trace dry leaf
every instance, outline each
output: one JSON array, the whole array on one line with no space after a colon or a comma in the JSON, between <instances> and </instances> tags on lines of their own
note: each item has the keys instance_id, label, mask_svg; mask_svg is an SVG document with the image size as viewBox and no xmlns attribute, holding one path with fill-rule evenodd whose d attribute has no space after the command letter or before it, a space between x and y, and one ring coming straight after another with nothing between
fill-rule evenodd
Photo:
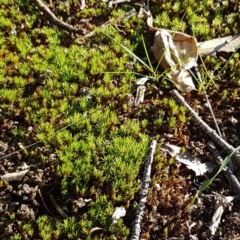
<instances>
[{"instance_id":1,"label":"dry leaf","mask_svg":"<svg viewBox=\"0 0 240 240\"><path fill-rule=\"evenodd\" d=\"M203 42L198 43L199 48L198 50L200 55L203 56L211 55L212 56L216 56L216 53L219 52L235 52L238 47L239 49L240 45L240 35L238 32L238 34L221 38L217 38L213 39Z\"/></svg>"},{"instance_id":2,"label":"dry leaf","mask_svg":"<svg viewBox=\"0 0 240 240\"><path fill-rule=\"evenodd\" d=\"M199 159L195 158L193 158L190 152L187 151L183 153L177 156L176 155L176 160L177 160L182 163L186 165L187 168L192 170L195 172L196 176L202 175L207 172L212 172L214 167L215 167L215 164L211 162L201 163Z\"/></svg>"},{"instance_id":3,"label":"dry leaf","mask_svg":"<svg viewBox=\"0 0 240 240\"><path fill-rule=\"evenodd\" d=\"M181 147L178 147L178 146L167 143L163 146L165 147L160 149L164 152L165 152L169 153L171 157L174 157L180 153L181 149Z\"/></svg>"},{"instance_id":4,"label":"dry leaf","mask_svg":"<svg viewBox=\"0 0 240 240\"><path fill-rule=\"evenodd\" d=\"M1 178L0 176L1 180L5 180L9 182L12 181L20 181L25 175L28 171L29 170L25 170L21 171L12 173L8 173L1 176Z\"/></svg>"},{"instance_id":5,"label":"dry leaf","mask_svg":"<svg viewBox=\"0 0 240 240\"><path fill-rule=\"evenodd\" d=\"M138 86L136 94L136 97L134 103L135 107L140 106L138 105L144 101L144 96L146 89L146 87L144 86Z\"/></svg>"},{"instance_id":6,"label":"dry leaf","mask_svg":"<svg viewBox=\"0 0 240 240\"><path fill-rule=\"evenodd\" d=\"M191 76L188 70L195 65L197 60L198 54L197 42L195 37L179 32L175 31L162 29L158 29L153 26L153 18L151 12L141 8L138 17L147 20L147 24L150 30L156 31L154 42L152 49L155 59L160 62L161 66L166 70L170 70L167 75L171 81L175 84L178 89L184 92L188 92L196 89Z\"/></svg>"},{"instance_id":7,"label":"dry leaf","mask_svg":"<svg viewBox=\"0 0 240 240\"><path fill-rule=\"evenodd\" d=\"M188 70L195 65L198 55L197 43L196 39L192 36L179 32L175 31L162 29L158 29L155 35L154 42L152 49L155 59L160 62L161 66L166 70L170 70L168 76L172 82L176 85L178 89L184 92L188 92L195 89L195 86L193 82L190 73L186 70Z\"/></svg>"},{"instance_id":8,"label":"dry leaf","mask_svg":"<svg viewBox=\"0 0 240 240\"><path fill-rule=\"evenodd\" d=\"M228 204L234 200L234 197L232 196L228 196L226 197L222 197L224 198L220 200L220 199L216 201L215 206L215 212L212 218L212 220L209 227L210 230L212 235L214 235L218 227L221 220L222 215L227 205Z\"/></svg>"}]
</instances>

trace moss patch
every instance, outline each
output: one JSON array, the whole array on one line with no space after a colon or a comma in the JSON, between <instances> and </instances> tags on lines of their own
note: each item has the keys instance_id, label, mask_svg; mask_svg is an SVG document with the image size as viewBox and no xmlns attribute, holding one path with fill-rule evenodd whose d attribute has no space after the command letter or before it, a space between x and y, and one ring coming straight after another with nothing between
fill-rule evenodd
<instances>
[{"instance_id":1,"label":"moss patch","mask_svg":"<svg viewBox=\"0 0 240 240\"><path fill-rule=\"evenodd\" d=\"M157 78L151 78L147 85L145 100L138 108L133 107L132 100L136 90L135 84L139 75L150 75L148 71L121 47L101 32L97 30L92 37L85 39L84 35L67 33L56 27L29 1L14 1L0 0L0 165L0 174L19 171L25 162L31 168L21 182L10 182L0 181L0 237L4 239L128 239L138 200L143 162L151 136L159 140L153 168L153 182L142 230L143 237L154 239L155 235L167 238L174 236L179 230L183 238L189 233L178 224L189 218L190 214L179 213L175 219L170 217L175 214L173 207L182 212L188 204L190 198L177 204L179 196L191 195L195 191L191 188L185 172L182 176L177 164L159 149L164 143L169 141L183 147L192 142L204 141L205 136L192 124L184 109L169 97L169 91L173 86L162 73L162 69L158 69ZM199 41L235 33L239 30L239 14L235 14L238 4L233 1L208 1L197 3L193 1L170 1L163 3L153 0L152 7L156 26L183 31L196 36ZM143 36L151 60L150 47L153 43L153 33L149 32L143 20L138 19L136 15L119 23L118 19L132 7L124 4L112 9L108 8L107 3L99 1L87 1L87 7L82 11L76 1L55 1L51 4L45 2L58 18L83 30L85 35L108 20L113 21L103 31L147 62L141 35ZM207 57L199 62L216 115L221 127L226 129L231 123L229 117L239 118L239 52L232 55L220 53L218 59ZM201 91L185 96L199 112L208 123L213 124L204 108L204 99ZM116 206L125 206L128 215L113 226L111 218ZM169 225L163 226L154 209L155 204L161 215L168 214L167 221ZM69 218L63 219L49 195L52 194L56 202ZM158 182L162 187L162 193L153 190ZM201 235L206 229L196 228L195 233ZM81 207L75 202L82 199L87 202ZM155 218L155 223L150 223L151 213ZM232 108L229 114L226 109L229 104ZM89 235L95 227L101 228ZM227 137L232 133L226 130ZM204 69L205 65L208 73Z\"/></svg>"}]
</instances>

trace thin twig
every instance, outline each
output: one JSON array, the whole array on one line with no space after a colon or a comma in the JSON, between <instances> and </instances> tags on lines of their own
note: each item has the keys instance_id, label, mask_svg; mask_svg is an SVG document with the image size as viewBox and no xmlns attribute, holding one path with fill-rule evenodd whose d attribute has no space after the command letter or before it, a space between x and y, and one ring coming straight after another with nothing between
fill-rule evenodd
<instances>
[{"instance_id":1,"label":"thin twig","mask_svg":"<svg viewBox=\"0 0 240 240\"><path fill-rule=\"evenodd\" d=\"M99 27L100 28L95 28L95 29L84 36L84 40L86 38L92 37L96 31L98 29L102 30L103 29L108 26L111 25L112 21L110 20L106 22ZM117 20L119 21L122 21L129 18L133 16L137 13L135 9L133 9L131 10L126 13L121 17Z\"/></svg>"},{"instance_id":2,"label":"thin twig","mask_svg":"<svg viewBox=\"0 0 240 240\"><path fill-rule=\"evenodd\" d=\"M206 102L207 100L207 105L209 109L211 115L213 119L217 132L220 137L222 137L222 135L218 125L214 114L212 109L211 104L205 90L205 88L203 85L203 91L205 96ZM202 79L197 65L196 63L193 68L194 68L196 75L198 80L202 83Z\"/></svg>"},{"instance_id":3,"label":"thin twig","mask_svg":"<svg viewBox=\"0 0 240 240\"><path fill-rule=\"evenodd\" d=\"M49 192L49 197L52 203L60 215L64 218L68 218L68 217L61 208L60 208L55 199L51 193L51 189Z\"/></svg>"},{"instance_id":4,"label":"thin twig","mask_svg":"<svg viewBox=\"0 0 240 240\"><path fill-rule=\"evenodd\" d=\"M151 183L151 167L153 160L153 156L155 151L156 145L156 140L152 140L150 147L150 151L145 160L144 171L141 188L140 197L139 203L137 211L135 218L133 222L132 232L130 240L138 240L140 235L141 230L141 226L140 226L144 212L146 201L147 203L147 197L150 181Z\"/></svg>"},{"instance_id":5,"label":"thin twig","mask_svg":"<svg viewBox=\"0 0 240 240\"><path fill-rule=\"evenodd\" d=\"M223 173L229 181L230 184L232 189L239 198L240 194L240 184L237 178L231 170L227 167L223 169ZM209 150L213 156L214 159L219 166L221 166L223 162L223 160L215 145L212 141L208 141L207 144L207 146Z\"/></svg>"},{"instance_id":6,"label":"thin twig","mask_svg":"<svg viewBox=\"0 0 240 240\"><path fill-rule=\"evenodd\" d=\"M5 155L1 157L0 156L0 160L3 159L4 159L8 158L13 155L24 151L25 150L21 149L16 151L15 151L11 153ZM40 141L38 141L34 143L29 145L26 147L24 148L27 149L40 143L42 142Z\"/></svg>"},{"instance_id":7,"label":"thin twig","mask_svg":"<svg viewBox=\"0 0 240 240\"><path fill-rule=\"evenodd\" d=\"M203 90L207 104L207 106L213 119L215 126L216 129L219 136L222 138L222 135L216 120L212 107L207 94L206 93L204 85L203 86ZM196 75L196 76L201 83L203 83L198 67L198 66L196 63L193 67L195 71ZM233 169L232 165L232 161L230 160L229 164L229 168L232 170Z\"/></svg>"},{"instance_id":8,"label":"thin twig","mask_svg":"<svg viewBox=\"0 0 240 240\"><path fill-rule=\"evenodd\" d=\"M222 147L227 154L231 154L235 149L232 145L229 144L217 134L215 130L214 130L201 119L197 114L188 104L184 99L179 93L177 90L172 90L171 93L172 97L180 104L184 105L189 112L193 119L208 136L210 136L215 143ZM238 152L234 154L233 153L232 159L236 161L237 165L240 166L240 153Z\"/></svg>"},{"instance_id":9,"label":"thin twig","mask_svg":"<svg viewBox=\"0 0 240 240\"><path fill-rule=\"evenodd\" d=\"M54 14L44 3L39 0L32 0L33 3L38 7L40 11L42 11L49 20L54 24L61 29L65 30L69 32L83 33L81 29L78 29L58 19Z\"/></svg>"},{"instance_id":10,"label":"thin twig","mask_svg":"<svg viewBox=\"0 0 240 240\"><path fill-rule=\"evenodd\" d=\"M41 193L41 190L39 189L38 188L37 192L42 201L43 204L46 210L48 211L50 215L54 216L54 214L50 211L45 203L45 202Z\"/></svg>"}]
</instances>

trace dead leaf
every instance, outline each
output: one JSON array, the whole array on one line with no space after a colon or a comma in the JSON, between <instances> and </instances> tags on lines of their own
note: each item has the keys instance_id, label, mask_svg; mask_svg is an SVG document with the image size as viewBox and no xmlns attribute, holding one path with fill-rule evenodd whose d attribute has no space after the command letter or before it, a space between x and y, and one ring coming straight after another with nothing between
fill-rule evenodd
<instances>
[{"instance_id":1,"label":"dead leaf","mask_svg":"<svg viewBox=\"0 0 240 240\"><path fill-rule=\"evenodd\" d=\"M191 76L187 70L193 67L196 63L198 55L197 42L195 37L180 32L169 30L162 29L158 29L155 35L154 42L152 49L155 59L160 62L161 66L166 70L169 70L168 76L173 83L175 84L178 89L184 92L188 92L192 90L196 89Z\"/></svg>"},{"instance_id":2,"label":"dead leaf","mask_svg":"<svg viewBox=\"0 0 240 240\"><path fill-rule=\"evenodd\" d=\"M8 173L1 176L1 178L0 176L1 180L5 180L9 182L12 181L20 181L25 175L28 171L29 170L25 170L21 171L12 173Z\"/></svg>"},{"instance_id":3,"label":"dead leaf","mask_svg":"<svg viewBox=\"0 0 240 240\"><path fill-rule=\"evenodd\" d=\"M195 37L176 31L169 30L163 29L158 29L153 26L153 18L151 12L141 9L139 13L139 17L143 19L147 19L147 24L150 30L156 31L154 42L152 49L155 58L165 70L169 70L169 73L167 75L171 81L175 84L178 89L184 92L188 92L196 89L191 76L189 72L187 71L195 65L198 57L197 41Z\"/></svg>"},{"instance_id":4,"label":"dead leaf","mask_svg":"<svg viewBox=\"0 0 240 240\"><path fill-rule=\"evenodd\" d=\"M140 103L142 103L144 100L144 96L146 89L146 87L144 86L140 86L142 85L138 86L136 94L136 97L134 103L135 107L138 107Z\"/></svg>"},{"instance_id":5,"label":"dead leaf","mask_svg":"<svg viewBox=\"0 0 240 240\"><path fill-rule=\"evenodd\" d=\"M164 148L161 148L162 151L169 153L171 157L174 157L180 153L181 149L182 148L175 145L167 143L165 145L164 143Z\"/></svg>"},{"instance_id":6,"label":"dead leaf","mask_svg":"<svg viewBox=\"0 0 240 240\"><path fill-rule=\"evenodd\" d=\"M240 33L238 33L238 34L230 36L220 38L216 38L203 42L198 43L198 50L200 55L203 56L211 55L212 56L216 56L216 53L219 52L235 52L238 47L239 49L240 45Z\"/></svg>"},{"instance_id":7,"label":"dead leaf","mask_svg":"<svg viewBox=\"0 0 240 240\"><path fill-rule=\"evenodd\" d=\"M218 227L221 220L222 215L227 205L228 204L234 200L234 197L232 196L228 196L226 197L222 197L222 199L217 200L215 204L215 212L212 218L212 220L209 227L210 230L212 235L214 235Z\"/></svg>"},{"instance_id":8,"label":"dead leaf","mask_svg":"<svg viewBox=\"0 0 240 240\"><path fill-rule=\"evenodd\" d=\"M190 152L187 151L183 153L177 156L176 155L176 160L177 160L182 163L186 165L187 168L192 170L195 172L196 176L202 175L206 173L207 172L212 172L212 171L215 166L215 164L211 162L201 163L199 159L195 158L193 158Z\"/></svg>"}]
</instances>

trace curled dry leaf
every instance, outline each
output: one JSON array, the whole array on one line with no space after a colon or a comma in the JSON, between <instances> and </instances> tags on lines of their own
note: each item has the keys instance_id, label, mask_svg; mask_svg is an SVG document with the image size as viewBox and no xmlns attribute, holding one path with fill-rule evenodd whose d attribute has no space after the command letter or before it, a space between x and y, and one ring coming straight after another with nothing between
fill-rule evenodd
<instances>
[{"instance_id":1,"label":"curled dry leaf","mask_svg":"<svg viewBox=\"0 0 240 240\"><path fill-rule=\"evenodd\" d=\"M170 79L176 86L180 90L184 92L188 92L195 89L195 85L194 84L191 76L189 72L187 71L195 65L198 55L197 42L195 37L179 32L175 31L162 29L158 29L156 32L152 49L155 59L160 62L161 66L166 70L169 70L168 75Z\"/></svg>"}]
</instances>

